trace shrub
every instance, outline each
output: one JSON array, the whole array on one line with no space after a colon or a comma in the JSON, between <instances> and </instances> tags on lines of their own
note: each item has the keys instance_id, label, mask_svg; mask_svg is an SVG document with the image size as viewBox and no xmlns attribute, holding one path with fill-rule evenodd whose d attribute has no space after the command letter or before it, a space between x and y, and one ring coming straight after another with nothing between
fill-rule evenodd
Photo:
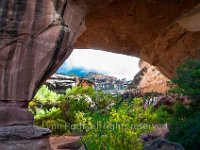
<instances>
[{"instance_id":1,"label":"shrub","mask_svg":"<svg viewBox=\"0 0 200 150\"><path fill-rule=\"evenodd\" d=\"M200 148L200 111L199 113L200 103L200 61L198 60L189 60L184 64L177 68L177 76L171 81L176 84L176 86L174 90L173 88L173 92L175 92L183 94L189 97L192 101L191 105L186 106L182 104L178 103L175 104L173 108L174 113L171 117L169 122L170 132L168 138L168 139L179 143L184 146L185 149L199 150Z\"/></svg>"},{"instance_id":2,"label":"shrub","mask_svg":"<svg viewBox=\"0 0 200 150\"><path fill-rule=\"evenodd\" d=\"M156 118L154 122L155 123L160 124L164 124L168 122L169 122L169 121L171 118L173 114L173 108L172 110L169 106L163 105L161 106L157 109L156 109L154 113L156 114Z\"/></svg>"},{"instance_id":3,"label":"shrub","mask_svg":"<svg viewBox=\"0 0 200 150\"><path fill-rule=\"evenodd\" d=\"M190 106L185 106L182 104L178 103L174 105L174 114L171 119L169 123L169 127L170 131L168 138L170 140L181 144L186 149L199 150L200 148L200 114L199 109L197 110Z\"/></svg>"},{"instance_id":4,"label":"shrub","mask_svg":"<svg viewBox=\"0 0 200 150\"><path fill-rule=\"evenodd\" d=\"M188 61L179 67L177 69L177 76L173 79L172 80L173 83L178 85L179 86L175 89L180 93L182 93L187 96L193 100L193 102L199 105L200 97L200 61L198 60L188 60Z\"/></svg>"},{"instance_id":5,"label":"shrub","mask_svg":"<svg viewBox=\"0 0 200 150\"><path fill-rule=\"evenodd\" d=\"M140 139L140 133L148 132L154 128L154 124L161 123L165 123L168 119L168 109L163 106L162 108L155 111L152 106L144 107L144 100L141 98L135 98L131 100L123 100L118 96L113 96L109 94L105 94L100 91L95 91L91 88L77 87L67 90L65 95L59 95L51 91L44 85L31 103L29 107L34 112L35 120L35 124L41 126L51 128L54 134L61 134L69 132L83 133L87 135L85 135L82 140L88 149L94 149L98 150L103 149L120 149L122 150L131 149L135 150L142 149L143 145L142 141ZM163 119L158 119L161 117Z\"/></svg>"},{"instance_id":6,"label":"shrub","mask_svg":"<svg viewBox=\"0 0 200 150\"><path fill-rule=\"evenodd\" d=\"M129 104L125 102L121 103L121 107L116 108L112 108L112 109L109 114L105 115L104 113L104 115L97 113L93 114L91 119L90 120L93 127L88 130L87 134L83 137L83 141L88 149L94 149L98 150L105 149L117 149L124 150L128 149L137 150L142 149L143 145L142 141L140 139L140 134L146 132L147 132L153 129L153 125L148 123L150 123L155 119L155 115L151 113L150 109L145 110L142 104L143 100L138 98L131 101L133 102ZM88 119L83 119L86 120Z\"/></svg>"},{"instance_id":7,"label":"shrub","mask_svg":"<svg viewBox=\"0 0 200 150\"><path fill-rule=\"evenodd\" d=\"M67 90L65 95L56 94L56 93L49 90L47 86L42 86L41 88L36 95L33 100L29 105L29 109L33 112L35 119L35 124L39 126L50 127L55 135L56 132L58 134L68 132L77 132L75 131L81 132L85 132L85 131L74 129L75 122L77 114L80 114L80 112L90 115L96 112L101 112L102 114L107 112L111 109L118 99L118 97L115 97L110 94L104 94L103 92L99 91L95 91L93 88L89 87L74 87L71 89ZM62 131L58 131L55 127L56 121L58 127L63 126L65 125L65 129L62 129ZM52 126L50 126L50 123L52 123ZM51 127L54 126L53 128Z\"/></svg>"}]
</instances>

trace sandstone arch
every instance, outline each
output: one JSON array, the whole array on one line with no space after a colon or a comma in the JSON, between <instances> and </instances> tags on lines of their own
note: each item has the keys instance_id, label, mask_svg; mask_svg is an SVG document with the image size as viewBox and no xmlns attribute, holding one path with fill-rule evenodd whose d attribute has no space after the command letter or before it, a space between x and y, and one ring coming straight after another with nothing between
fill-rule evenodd
<instances>
[{"instance_id":1,"label":"sandstone arch","mask_svg":"<svg viewBox=\"0 0 200 150\"><path fill-rule=\"evenodd\" d=\"M199 0L144 0L142 1L136 0L43 0L0 0L0 100L1 106L0 125L27 124L33 124L33 119L30 113L26 110L28 102L32 99L39 86L55 71L70 54L73 48L95 48L130 55L137 56L158 67L166 76L171 77L174 73L175 68L181 63L188 58L199 57L200 51L200 7Z\"/></svg>"},{"instance_id":2,"label":"sandstone arch","mask_svg":"<svg viewBox=\"0 0 200 150\"><path fill-rule=\"evenodd\" d=\"M108 51L130 55L137 56L159 68L163 74L170 78L174 73L176 67L188 58L200 56L200 43L198 39L200 38L200 26L199 28L200 20L200 10L199 12L200 5L199 1L188 0L183 1L179 0L172 1L158 0L146 0L142 1L136 0L129 1L129 0L122 1L118 0L112 0L108 1L96 1L92 3L88 1L89 12L86 16L85 22L86 26L86 31L79 37L75 46L79 48L93 48L102 49Z\"/></svg>"}]
</instances>

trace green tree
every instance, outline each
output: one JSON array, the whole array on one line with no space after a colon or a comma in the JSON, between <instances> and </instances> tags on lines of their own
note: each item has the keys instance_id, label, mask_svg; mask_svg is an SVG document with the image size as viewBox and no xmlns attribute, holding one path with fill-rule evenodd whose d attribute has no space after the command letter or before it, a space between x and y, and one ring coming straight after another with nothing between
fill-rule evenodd
<instances>
[{"instance_id":1,"label":"green tree","mask_svg":"<svg viewBox=\"0 0 200 150\"><path fill-rule=\"evenodd\" d=\"M135 98L131 103L123 102L120 105L122 106L112 108L108 114L101 114L98 112L94 114L88 118L86 114L82 114L82 117L77 117L78 121L82 123L84 127L88 127L86 136L83 137L83 141L88 149L103 150L101 149L116 150L125 150L129 149L134 150L139 150L143 148L143 144L140 139L140 135L145 132L148 132L153 129L152 123L156 116L152 111L152 108L144 109L143 104L143 100L140 98ZM91 127L92 124L92 129Z\"/></svg>"},{"instance_id":2,"label":"green tree","mask_svg":"<svg viewBox=\"0 0 200 150\"><path fill-rule=\"evenodd\" d=\"M178 88L177 88L180 93L182 93L192 99L194 103L199 105L200 97L200 60L188 60L188 61L179 67L177 69L177 75L173 80L172 78L172 82L178 86Z\"/></svg>"},{"instance_id":3,"label":"green tree","mask_svg":"<svg viewBox=\"0 0 200 150\"><path fill-rule=\"evenodd\" d=\"M199 150L200 148L200 114L199 110L200 106L200 60L188 60L186 63L177 68L177 76L171 81L177 85L173 91L179 93L181 93L189 97L192 101L189 105L185 105L178 103L177 103L173 106L173 110L174 112L170 119L169 123L170 131L168 138L168 139L172 141L177 142L184 146L185 149Z\"/></svg>"}]
</instances>

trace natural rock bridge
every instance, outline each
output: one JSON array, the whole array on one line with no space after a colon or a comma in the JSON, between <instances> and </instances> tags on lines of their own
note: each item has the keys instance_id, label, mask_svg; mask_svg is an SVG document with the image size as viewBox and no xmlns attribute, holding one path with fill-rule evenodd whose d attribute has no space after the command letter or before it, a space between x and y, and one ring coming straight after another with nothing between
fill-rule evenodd
<instances>
[{"instance_id":1,"label":"natural rock bridge","mask_svg":"<svg viewBox=\"0 0 200 150\"><path fill-rule=\"evenodd\" d=\"M1 0L0 3L0 113L0 126L15 125L29 125L33 124L33 118L31 113L26 110L28 103L33 97L37 90L46 79L58 69L58 68L70 54L73 48L86 48L101 49L107 51L130 55L139 57L153 65L158 67L162 73L169 77L173 75L177 66L189 58L199 58L200 54L200 0L103 0Z\"/></svg>"}]
</instances>

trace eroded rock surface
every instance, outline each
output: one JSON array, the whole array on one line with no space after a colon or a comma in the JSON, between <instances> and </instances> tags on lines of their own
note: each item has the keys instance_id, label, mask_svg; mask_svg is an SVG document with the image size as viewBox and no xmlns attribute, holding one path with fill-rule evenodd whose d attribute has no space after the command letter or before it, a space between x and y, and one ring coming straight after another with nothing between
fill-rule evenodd
<instances>
[{"instance_id":1,"label":"eroded rock surface","mask_svg":"<svg viewBox=\"0 0 200 150\"><path fill-rule=\"evenodd\" d=\"M200 11L199 7L200 7L199 0L167 0L169 1L161 0L108 0L86 0L86 4L88 5L88 12L85 21L87 30L81 35L76 44L76 48L89 48L102 49L108 51L141 57L142 59L155 66L158 67L161 72L168 77L172 77L174 75L176 67L187 59L190 58L199 58L200 54Z\"/></svg>"},{"instance_id":2,"label":"eroded rock surface","mask_svg":"<svg viewBox=\"0 0 200 150\"><path fill-rule=\"evenodd\" d=\"M74 136L70 135L72 136L63 135L61 136L54 136L50 137L50 142L52 150L60 150L64 149L63 150L67 149L74 150L85 150L85 149L84 145L81 145L81 136L76 135Z\"/></svg>"},{"instance_id":3,"label":"eroded rock surface","mask_svg":"<svg viewBox=\"0 0 200 150\"><path fill-rule=\"evenodd\" d=\"M71 53L72 47L76 38L76 33L78 31L86 10L81 9L82 5L74 5L73 1L65 2L65 1L57 8L52 1L46 0L1 0L0 5L0 59L1 57L0 66L0 100L31 100L33 97L36 90L50 75L56 71L56 70L69 55Z\"/></svg>"},{"instance_id":4,"label":"eroded rock surface","mask_svg":"<svg viewBox=\"0 0 200 150\"><path fill-rule=\"evenodd\" d=\"M174 75L177 66L189 58L199 58L200 54L200 0L128 0L34 0L1 0L0 3L0 100L6 102L11 101L24 102L25 106L15 105L20 108L27 109L27 104L33 97L35 93L40 86L64 61L70 54L73 48L92 48L141 57L142 59L155 66L166 76L170 78ZM1 120L5 125L20 123L20 121L13 121L11 116L9 121ZM3 111L11 109L9 105L5 104ZM32 123L30 115L24 122Z\"/></svg>"},{"instance_id":5,"label":"eroded rock surface","mask_svg":"<svg viewBox=\"0 0 200 150\"><path fill-rule=\"evenodd\" d=\"M146 144L144 145L147 145L159 139L165 139L167 136L169 132L169 130L167 124L163 124L165 125L157 125L154 130L153 130L148 133L144 133L140 135L140 139Z\"/></svg>"},{"instance_id":6,"label":"eroded rock surface","mask_svg":"<svg viewBox=\"0 0 200 150\"><path fill-rule=\"evenodd\" d=\"M46 79L57 70L57 69L67 58L70 54L73 48L72 47L78 35L85 30L83 21L86 13L86 10L83 5L72 0L68 1L63 0L59 1L43 0L1 0L0 3L0 101L5 104L0 108L1 112L0 122L0 126L4 125L27 124L33 124L33 116L28 111L24 111L27 107L29 102L33 97L37 90ZM10 107L10 103L15 103L16 105ZM16 103L24 103L24 105L19 105ZM6 114L8 117L4 118Z\"/></svg>"},{"instance_id":7,"label":"eroded rock surface","mask_svg":"<svg viewBox=\"0 0 200 150\"><path fill-rule=\"evenodd\" d=\"M24 111L27 107L29 102L33 97L35 93L40 86L64 61L70 54L73 48L93 48L140 57L149 63L159 68L162 73L168 77L172 77L177 66L189 58L199 58L200 54L200 0L194 0L118 0L23 0L0 0L0 101L2 101L0 122L0 126L20 124L33 124L33 118L28 111ZM36 138L31 140L22 138L3 141L0 140L0 149L9 150L22 149L46 149L47 139ZM7 136L12 138L12 134L8 133ZM20 133L22 130L15 130Z\"/></svg>"},{"instance_id":8,"label":"eroded rock surface","mask_svg":"<svg viewBox=\"0 0 200 150\"><path fill-rule=\"evenodd\" d=\"M142 150L185 150L182 146L176 143L168 141L168 140L163 139L159 139L150 144L145 146L146 147Z\"/></svg>"},{"instance_id":9,"label":"eroded rock surface","mask_svg":"<svg viewBox=\"0 0 200 150\"><path fill-rule=\"evenodd\" d=\"M154 92L163 93L167 92L172 85L170 82L170 80L159 71L157 67L151 65L141 60L140 61L139 66L141 69L139 73L137 74L136 75L133 80L128 87L129 90L139 90L142 94L150 92Z\"/></svg>"},{"instance_id":10,"label":"eroded rock surface","mask_svg":"<svg viewBox=\"0 0 200 150\"><path fill-rule=\"evenodd\" d=\"M10 126L0 127L0 149L3 150L51 150L49 140L48 138L51 132L49 129L40 128L35 126L29 125L23 126L16 125L14 126Z\"/></svg>"},{"instance_id":11,"label":"eroded rock surface","mask_svg":"<svg viewBox=\"0 0 200 150\"><path fill-rule=\"evenodd\" d=\"M50 88L49 89L59 94L65 94L67 89L71 88L75 86L87 87L92 86L90 87L94 86L94 83L92 81L79 77L74 76L70 76L58 74L55 74L51 76L51 78L46 81L45 84L46 85Z\"/></svg>"},{"instance_id":12,"label":"eroded rock surface","mask_svg":"<svg viewBox=\"0 0 200 150\"><path fill-rule=\"evenodd\" d=\"M188 58L199 57L200 51L200 26L200 8L199 0L187 0L183 1L177 0L164 1L160 0L146 0L142 1L132 0L109 0L67 0L69 1L61 0L1 0L0 5L0 55L1 59L0 66L0 100L31 100L35 92L44 80L52 74L69 55L73 45L77 48L92 48L101 49L113 52L137 56L152 64L168 77L173 75L176 67Z\"/></svg>"}]
</instances>

